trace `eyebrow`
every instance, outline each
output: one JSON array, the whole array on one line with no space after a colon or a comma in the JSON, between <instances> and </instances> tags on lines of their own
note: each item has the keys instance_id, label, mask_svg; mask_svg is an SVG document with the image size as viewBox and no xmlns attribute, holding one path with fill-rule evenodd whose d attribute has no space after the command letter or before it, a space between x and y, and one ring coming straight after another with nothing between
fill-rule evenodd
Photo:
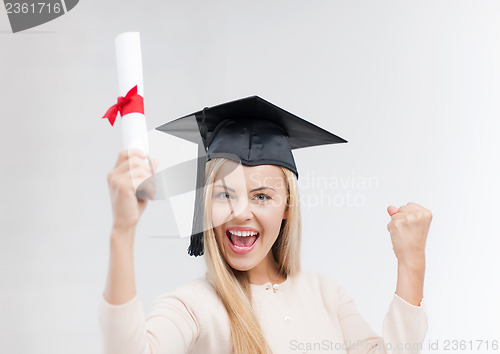
<instances>
[{"instance_id":1,"label":"eyebrow","mask_svg":"<svg viewBox=\"0 0 500 354\"><path fill-rule=\"evenodd\" d=\"M275 191L275 189L271 187L263 186L256 188L251 190L250 192L255 192L267 189L271 189L271 190ZM220 188L226 189L232 192L235 192L235 190L229 187L220 185L217 185L213 187L215 188L219 187Z\"/></svg>"}]
</instances>

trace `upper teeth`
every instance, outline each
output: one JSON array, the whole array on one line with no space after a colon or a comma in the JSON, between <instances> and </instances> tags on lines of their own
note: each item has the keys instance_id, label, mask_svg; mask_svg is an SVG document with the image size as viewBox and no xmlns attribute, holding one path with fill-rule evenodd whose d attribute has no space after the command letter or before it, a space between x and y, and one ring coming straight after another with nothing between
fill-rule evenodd
<instances>
[{"instance_id":1,"label":"upper teeth","mask_svg":"<svg viewBox=\"0 0 500 354\"><path fill-rule=\"evenodd\" d=\"M228 230L231 234L242 237L250 236L254 236L258 234L257 232L251 231L238 231Z\"/></svg>"}]
</instances>

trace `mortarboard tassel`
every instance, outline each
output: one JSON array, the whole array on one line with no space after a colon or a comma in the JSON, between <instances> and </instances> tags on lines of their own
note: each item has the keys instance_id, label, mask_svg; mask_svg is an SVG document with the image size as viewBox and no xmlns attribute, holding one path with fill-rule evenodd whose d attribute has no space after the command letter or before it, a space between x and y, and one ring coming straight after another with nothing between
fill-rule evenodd
<instances>
[{"instance_id":1,"label":"mortarboard tassel","mask_svg":"<svg viewBox=\"0 0 500 354\"><path fill-rule=\"evenodd\" d=\"M191 239L190 244L188 248L188 254L191 256L199 256L203 255L204 251L203 238L203 233L199 233L191 235Z\"/></svg>"},{"instance_id":2,"label":"mortarboard tassel","mask_svg":"<svg viewBox=\"0 0 500 354\"><path fill-rule=\"evenodd\" d=\"M206 108L204 108L202 121L199 129L203 142L203 146L198 145L198 151L197 186L195 198L195 210L193 222L193 232L190 238L190 244L188 248L188 254L191 256L200 256L204 254L203 233L203 194L205 178L206 154L206 150L207 128L205 124L205 112Z\"/></svg>"},{"instance_id":3,"label":"mortarboard tassel","mask_svg":"<svg viewBox=\"0 0 500 354\"><path fill-rule=\"evenodd\" d=\"M195 208L194 212L192 232L190 240L190 245L188 249L188 254L192 256L200 256L204 254L203 243L203 218L204 206L203 197L205 173L206 156L204 156L205 150L203 146L199 146L198 156L202 156L198 158L196 192L195 193Z\"/></svg>"}]
</instances>

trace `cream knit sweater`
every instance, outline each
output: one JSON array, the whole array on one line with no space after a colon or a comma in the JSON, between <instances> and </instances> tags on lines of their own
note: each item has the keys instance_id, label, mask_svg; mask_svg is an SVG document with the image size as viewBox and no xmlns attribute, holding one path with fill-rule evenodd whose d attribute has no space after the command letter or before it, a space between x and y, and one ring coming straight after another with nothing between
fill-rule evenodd
<instances>
[{"instance_id":1,"label":"cream knit sweater","mask_svg":"<svg viewBox=\"0 0 500 354\"><path fill-rule=\"evenodd\" d=\"M403 353L407 354L420 353L420 347L427 332L427 319L424 301L418 306L411 305L394 293L383 323L383 333L381 337L372 330L359 314L352 299L345 290L327 275L316 271L302 271L294 277L290 277L283 283L274 285L269 282L261 285L251 284L254 307L267 340L274 354L289 353ZM99 308L99 318L103 344L103 354L167 354L188 353L219 354L231 353L230 330L226 310L205 276L182 285L176 290L156 298L148 315L144 315L142 305L137 295L125 304L112 305L102 296Z\"/></svg>"}]
</instances>

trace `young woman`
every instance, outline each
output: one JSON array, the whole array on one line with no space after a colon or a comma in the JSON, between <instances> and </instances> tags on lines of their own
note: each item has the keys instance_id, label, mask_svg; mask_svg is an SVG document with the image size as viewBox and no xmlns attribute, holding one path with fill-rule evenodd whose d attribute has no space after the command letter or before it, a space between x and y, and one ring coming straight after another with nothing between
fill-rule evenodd
<instances>
[{"instance_id":1,"label":"young woman","mask_svg":"<svg viewBox=\"0 0 500 354\"><path fill-rule=\"evenodd\" d=\"M343 288L322 272L301 270L300 259L301 227L297 181L298 175L294 162L286 152L295 146L293 135L305 133L291 133L293 128L280 125L271 112L248 116L242 113L240 100L234 112L239 118L228 119L223 114L212 123L204 116L210 112L203 110L202 124L208 124L207 157L204 185L202 245L207 267L205 275L157 298L146 318L136 292L133 265L133 248L135 228L148 200L137 200L134 186L151 175L144 162L147 157L137 150L122 151L114 168L108 175L114 221L111 235L110 258L107 282L100 306L100 323L105 353L135 354L156 353L418 353L427 331L427 316L422 302L425 264L425 243L432 216L428 210L412 202L399 208L388 206L391 219L388 225L395 254L398 260L398 275L396 291L383 322L383 335L379 337L360 316L352 299ZM246 145L239 142L221 147L235 136L250 141ZM235 159L226 158L245 145L245 152L240 151ZM281 134L291 143L282 147ZM153 169L159 162L153 158ZM219 112L227 112L228 104ZM255 129L257 120L262 125ZM212 116L218 116L216 108Z\"/></svg>"}]
</instances>

